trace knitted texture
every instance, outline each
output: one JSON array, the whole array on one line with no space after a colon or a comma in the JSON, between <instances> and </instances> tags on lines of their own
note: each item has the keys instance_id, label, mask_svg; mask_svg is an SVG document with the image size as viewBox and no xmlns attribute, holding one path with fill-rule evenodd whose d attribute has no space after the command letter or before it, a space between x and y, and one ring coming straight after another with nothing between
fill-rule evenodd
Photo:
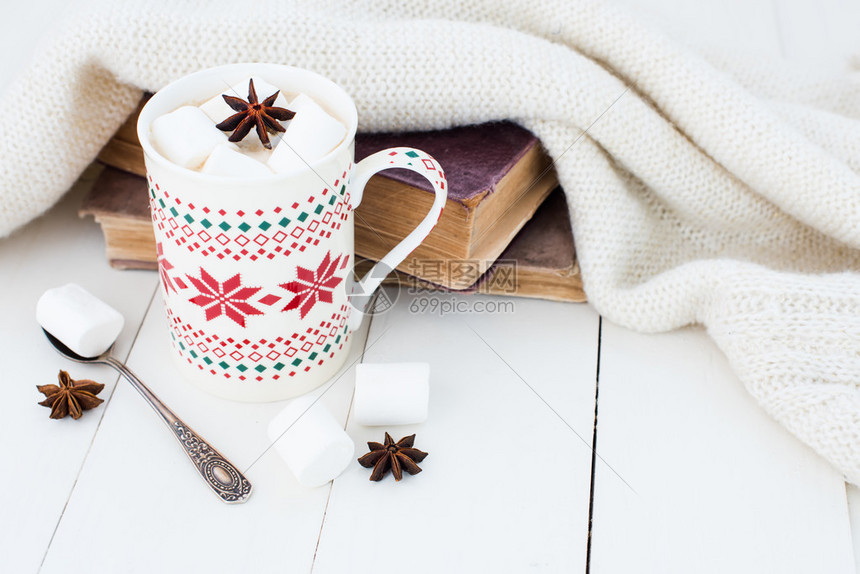
<instances>
[{"instance_id":1,"label":"knitted texture","mask_svg":"<svg viewBox=\"0 0 860 574\"><path fill-rule=\"evenodd\" d=\"M592 305L608 319L633 329L654 332L703 323L746 386L769 413L838 468L853 483L860 484L860 86L857 77L811 79L774 65L754 65L719 54L699 55L646 28L616 8L585 0L501 3L496 0L424 2L256 2L240 9L224 2L155 1L103 6L70 26L0 98L0 234L6 234L47 209L65 191L134 108L142 89L153 90L198 69L231 62L269 61L309 68L339 83L356 99L362 130L427 129L509 118L536 132L553 157L569 203L585 288ZM20 113L20 101L48 116L39 121L56 131L51 138L29 138L33 116Z\"/></svg>"}]
</instances>

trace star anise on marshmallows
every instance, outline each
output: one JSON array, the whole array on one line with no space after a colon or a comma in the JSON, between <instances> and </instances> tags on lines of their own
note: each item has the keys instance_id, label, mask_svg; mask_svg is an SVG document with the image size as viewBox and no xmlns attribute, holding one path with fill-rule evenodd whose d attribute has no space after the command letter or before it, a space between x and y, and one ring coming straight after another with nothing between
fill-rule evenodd
<instances>
[{"instance_id":1,"label":"star anise on marshmallows","mask_svg":"<svg viewBox=\"0 0 860 574\"><path fill-rule=\"evenodd\" d=\"M283 132L287 130L278 122L289 120L295 116L295 112L285 108L272 106L280 92L279 90L259 103L252 78L249 82L248 101L225 94L221 95L225 101L236 113L215 126L222 131L234 131L227 139L231 142L241 141L250 131L254 126L261 143L268 149L273 149L267 132Z\"/></svg>"},{"instance_id":2,"label":"star anise on marshmallows","mask_svg":"<svg viewBox=\"0 0 860 574\"><path fill-rule=\"evenodd\" d=\"M370 477L370 481L380 481L390 469L396 481L401 481L403 470L412 475L419 474L421 470L416 463L422 461L429 454L413 447L415 438L414 434L403 438L395 443L390 434L385 432L385 444L374 442L368 442L369 452L357 460L364 468L374 467Z\"/></svg>"}]
</instances>

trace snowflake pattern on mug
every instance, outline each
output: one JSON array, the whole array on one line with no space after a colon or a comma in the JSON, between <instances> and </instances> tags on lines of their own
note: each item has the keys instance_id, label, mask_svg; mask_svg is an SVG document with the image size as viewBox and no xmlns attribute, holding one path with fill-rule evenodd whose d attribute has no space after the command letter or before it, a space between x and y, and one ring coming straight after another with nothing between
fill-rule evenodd
<instances>
[{"instance_id":1,"label":"snowflake pattern on mug","mask_svg":"<svg viewBox=\"0 0 860 574\"><path fill-rule=\"evenodd\" d=\"M246 327L245 318L251 315L262 315L263 311L259 310L248 303L248 299L260 291L261 287L242 287L240 274L236 274L222 283L213 277L201 267L200 271L201 279L186 275L189 280L200 293L188 301L205 309L206 321L210 321L224 314L242 327Z\"/></svg>"},{"instance_id":2,"label":"snowflake pattern on mug","mask_svg":"<svg viewBox=\"0 0 860 574\"><path fill-rule=\"evenodd\" d=\"M162 242L157 242L157 261L160 277L165 290L171 290L175 293L178 293L178 289L186 289L187 287L180 277L171 278L168 272L173 270L174 266L167 260L164 254Z\"/></svg>"},{"instance_id":3,"label":"snowflake pattern on mug","mask_svg":"<svg viewBox=\"0 0 860 574\"><path fill-rule=\"evenodd\" d=\"M332 295L334 288L341 283L342 278L334 276L340 262L342 255L338 255L333 261L331 257L331 252L327 251L322 261L315 271L298 266L296 272L297 280L279 285L295 295L282 310L287 311L298 309L303 320L317 302L333 303ZM343 262L340 269L345 268L350 255L343 255Z\"/></svg>"}]
</instances>

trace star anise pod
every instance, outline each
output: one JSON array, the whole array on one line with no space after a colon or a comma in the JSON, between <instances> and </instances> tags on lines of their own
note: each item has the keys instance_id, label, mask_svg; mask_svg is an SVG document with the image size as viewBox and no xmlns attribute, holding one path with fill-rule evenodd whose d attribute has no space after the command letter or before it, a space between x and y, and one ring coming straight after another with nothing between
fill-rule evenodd
<instances>
[{"instance_id":1,"label":"star anise pod","mask_svg":"<svg viewBox=\"0 0 860 574\"><path fill-rule=\"evenodd\" d=\"M367 468L374 467L370 477L370 481L380 481L390 469L396 481L400 481L402 477L402 469L412 475L422 472L416 463L423 461L428 454L413 447L415 434L403 438L395 443L390 435L386 431L384 444L373 442L368 442L369 452L358 459L359 464Z\"/></svg>"},{"instance_id":2,"label":"star anise pod","mask_svg":"<svg viewBox=\"0 0 860 574\"><path fill-rule=\"evenodd\" d=\"M73 380L66 371L60 370L58 377L60 385L51 384L37 386L38 391L45 395L46 399L40 402L40 405L51 408L50 419L61 419L70 414L73 419L79 419L82 415L83 411L92 409L104 401L95 396L103 390L104 385L90 380Z\"/></svg>"},{"instance_id":3,"label":"star anise pod","mask_svg":"<svg viewBox=\"0 0 860 574\"><path fill-rule=\"evenodd\" d=\"M248 101L225 94L221 95L225 101L236 113L215 126L222 131L234 131L227 139L231 142L241 141L250 131L252 127L256 127L256 132L263 145L268 149L272 149L267 131L278 132L286 132L285 128L277 121L291 120L296 113L286 108L272 106L280 92L279 90L259 103L252 78L249 82Z\"/></svg>"}]
</instances>

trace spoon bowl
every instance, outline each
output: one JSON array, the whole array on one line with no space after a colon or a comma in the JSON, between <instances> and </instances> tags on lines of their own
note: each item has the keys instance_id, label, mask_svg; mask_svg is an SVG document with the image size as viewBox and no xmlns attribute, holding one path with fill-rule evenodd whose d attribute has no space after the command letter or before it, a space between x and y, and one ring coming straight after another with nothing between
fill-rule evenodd
<instances>
[{"instance_id":1,"label":"spoon bowl","mask_svg":"<svg viewBox=\"0 0 860 574\"><path fill-rule=\"evenodd\" d=\"M57 352L64 357L70 360L81 363L96 363L105 362L110 355L113 345L106 351L100 355L95 357L84 357L76 353L49 332L43 328L43 332Z\"/></svg>"}]
</instances>

